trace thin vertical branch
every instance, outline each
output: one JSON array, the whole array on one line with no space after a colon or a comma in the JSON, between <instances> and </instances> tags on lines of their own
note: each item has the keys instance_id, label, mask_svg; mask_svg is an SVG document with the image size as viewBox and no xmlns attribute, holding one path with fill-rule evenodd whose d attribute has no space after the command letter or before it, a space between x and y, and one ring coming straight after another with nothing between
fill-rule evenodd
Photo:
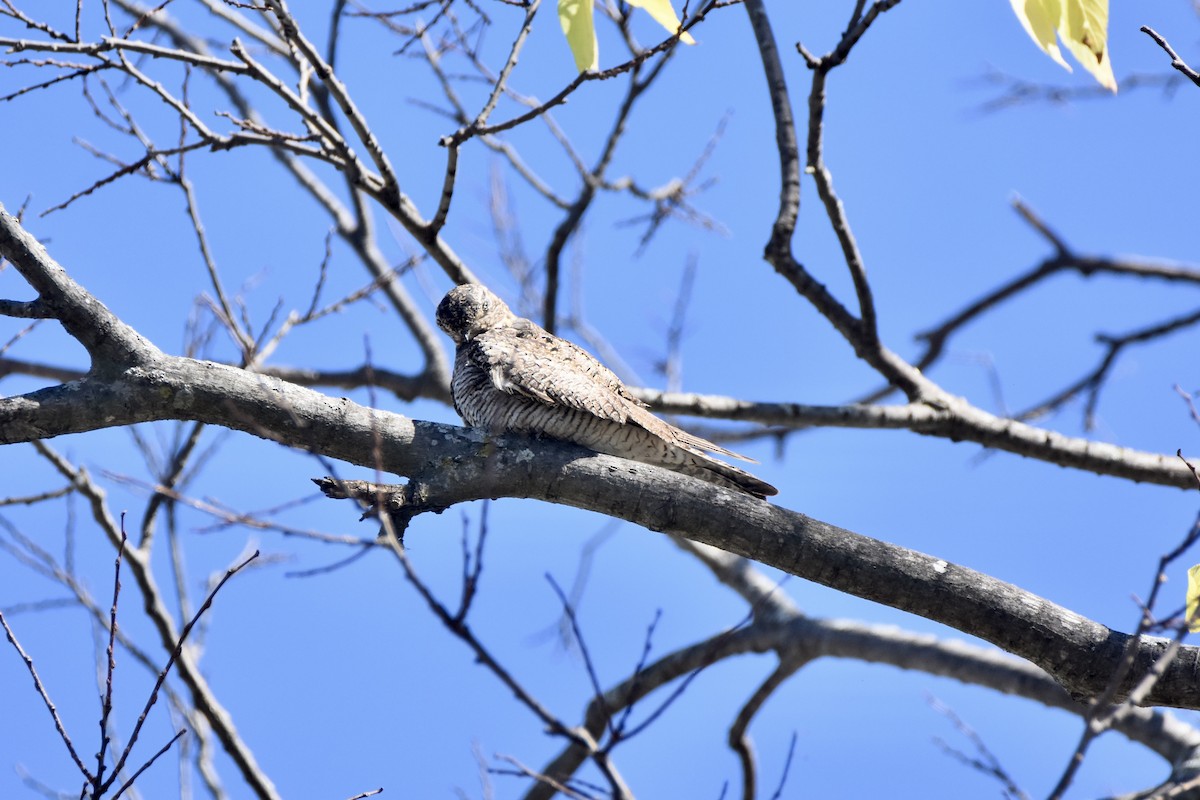
<instances>
[{"instance_id":1,"label":"thin vertical branch","mask_svg":"<svg viewBox=\"0 0 1200 800\"><path fill-rule=\"evenodd\" d=\"M777 251L791 252L801 202L800 179L801 174L799 149L794 118L786 80L779 52L763 0L744 0L762 62L775 122L776 147L779 156L781 181L779 208L767 248L768 252Z\"/></svg>"},{"instance_id":2,"label":"thin vertical branch","mask_svg":"<svg viewBox=\"0 0 1200 800\"><path fill-rule=\"evenodd\" d=\"M106 651L105 691L103 696L101 718L99 723L101 738L100 745L97 755L97 771L93 781L94 795L99 798L104 781L106 753L111 740L108 729L112 709L113 681L115 666L114 643L117 631L118 600L120 593L120 570L127 541L127 537L124 528L124 512L121 516L121 540L117 550L114 568L113 595L109 620L108 641Z\"/></svg>"},{"instance_id":3,"label":"thin vertical branch","mask_svg":"<svg viewBox=\"0 0 1200 800\"><path fill-rule=\"evenodd\" d=\"M115 766L113 776L105 785L106 790L122 769L134 746L151 709L155 703L169 672L182 654L188 635L203 615L211 606L218 592L231 578L258 557L261 553L257 550L238 565L227 570L219 581L208 594L203 603L182 630L166 664L160 672L143 709L130 735L130 739Z\"/></svg>"}]
</instances>

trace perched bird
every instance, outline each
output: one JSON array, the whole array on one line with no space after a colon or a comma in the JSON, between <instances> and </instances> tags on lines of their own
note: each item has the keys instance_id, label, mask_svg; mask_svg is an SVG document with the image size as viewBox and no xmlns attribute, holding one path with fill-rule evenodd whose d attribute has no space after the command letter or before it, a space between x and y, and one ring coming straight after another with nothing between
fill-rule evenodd
<instances>
[{"instance_id":1,"label":"perched bird","mask_svg":"<svg viewBox=\"0 0 1200 800\"><path fill-rule=\"evenodd\" d=\"M616 375L583 349L550 333L533 322L515 315L496 295L480 284L465 284L452 289L441 301L436 312L437 323L457 344L451 388L455 409L468 425L494 433L517 432L573 442L599 452L666 468L761 498L777 494L776 488L748 473L707 454L712 453L753 461L659 419L634 397Z\"/></svg>"}]
</instances>

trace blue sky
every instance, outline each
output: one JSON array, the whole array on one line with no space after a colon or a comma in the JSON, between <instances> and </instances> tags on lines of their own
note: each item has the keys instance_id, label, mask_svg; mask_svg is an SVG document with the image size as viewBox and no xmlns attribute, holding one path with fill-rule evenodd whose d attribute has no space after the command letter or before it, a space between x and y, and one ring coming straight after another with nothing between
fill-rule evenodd
<instances>
[{"instance_id":1,"label":"blue sky","mask_svg":"<svg viewBox=\"0 0 1200 800\"><path fill-rule=\"evenodd\" d=\"M902 3L879 20L828 85L826 159L867 262L886 343L908 357L921 351L912 337L1051 252L1009 206L1019 195L1079 252L1196 261L1198 243L1191 208L1200 170L1190 145L1198 120L1196 89L1126 91L1114 98L980 112L1001 90L982 79L992 70L1053 86L1088 87L1085 73L1067 74L1036 49L1001 0L984 3ZM202 665L284 797L343 797L384 785L387 797L482 796L473 748L540 767L559 747L462 646L442 632L384 551L316 578L288 577L346 555L331 548L236 527L202 533L212 518L180 510L192 592L251 545L277 558L228 584L213 607ZM701 175L716 182L694 202L728 233L669 223L639 256L640 227L621 224L646 209L606 195L591 210L567 260L579 263L587 317L645 383L656 387L674 295L689 258L698 268L682 352L686 390L768 401L844 403L877 384L844 344L761 259L779 188L770 110L744 10L715 12L636 109L612 171L653 187L687 171L724 120L724 134ZM1132 628L1158 558L1187 532L1197 511L1194 494L1107 479L903 432L820 430L791 437L780 459L767 441L744 446L785 507L992 574L1123 631ZM976 796L999 792L995 784L944 755L933 737L969 748L925 700L935 695L980 733L1023 787L1035 795L1048 793L1076 742L1081 723L1070 715L928 675L851 662L819 661L792 678L753 726L765 786L777 782L793 732L798 745L785 796ZM932 378L990 412L1026 408L1088 371L1101 354L1093 335L1124 332L1194 307L1190 290L1123 279L1062 276L964 330ZM129 178L27 226L77 280L163 349L178 353L205 276L176 188ZM543 702L573 723L590 693L584 665L550 637L559 608L545 575L569 586L586 542L607 525L603 517L537 503L502 499L492 505L483 583L473 626ZM246 286L246 305L258 325L282 297L285 308L306 308L330 223L264 153L243 151L189 157L203 216L228 287ZM662 536L621 524L599 551L578 614L604 685L629 673L657 610L656 656L738 623L746 608ZM638 797L718 797L725 780L737 791L737 760L724 744L727 724L774 663L764 655L714 666L646 733L615 754ZM130 157L130 144L97 124L73 85L0 105L0 203L43 211L108 172L73 136ZM440 189L448 121L411 101L437 91L423 68L367 22L355 19L340 73L396 162L403 186L428 217ZM1172 386L1196 387L1194 332L1124 354L1100 405L1096 438L1154 452L1195 451L1196 428ZM464 149L455 204L444 236L478 275L511 301L517 292L497 255L486 203L493 169L506 177L526 248L536 260L562 215L522 185L488 150ZM92 752L97 712L92 635L74 608L11 617L84 754ZM55 788L75 788L71 765L15 653L0 651L0 797L32 796L12 770L16 763ZM308 479L325 473L315 461L245 435L229 435L192 491L242 510L311 495ZM420 359L395 316L363 303L283 342L273 362L326 368L360 364L366 336L376 362L408 372ZM1109 34L1116 76L1168 72L1167 58L1137 27L1154 26L1188 59L1197 23L1187 2L1115 5ZM5 518L56 554L73 524L80 571L97 597L110 592L112 556L81 503L2 510ZM834 43L852 3L768 3L797 114L803 113L809 75L792 44L825 53ZM140 520L145 494L103 471L146 478L129 433L114 429L53 442L99 477L114 507ZM457 595L461 528L479 524L478 505L419 520L408 537L416 567L449 600ZM1096 746L1072 797L1145 789L1167 773L1161 760L1113 735ZM539 17L513 80L518 91L547 98L573 77L570 57L549 7ZM784 588L808 614L859 619L965 639L941 626L792 578ZM622 88L616 81L586 84L554 116L590 164ZM796 255L847 302L850 284L810 182L805 184ZM537 171L570 196L574 172L542 125L525 126L510 137ZM28 445L15 445L0 454L3 496L59 485ZM372 534L347 505L318 500L281 516L282 521L336 533ZM63 594L7 557L0 557L0 608ZM45 325L8 355L83 367L83 350ZM144 700L148 678L128 656L119 660L117 714L126 734ZM177 124L143 95L121 94L159 142L175 141ZM334 245L327 298L369 280L340 245ZM484 52L495 58L506 49L520 14L497 3ZM426 266L407 283L429 314L449 282ZM380 395L379 405L416 418L455 422L453 410L427 401L408 405ZM383 247L398 262L415 248L398 226L377 215ZM166 761L145 775L144 796L173 796L177 775ZM1044 423L1066 434L1083 435L1079 403ZM171 734L160 708L141 744L147 755ZM123 624L150 646L130 587ZM17 274L0 272L0 297L30 298ZM601 28L601 67L615 64L620 41ZM224 107L199 79L191 87L196 107ZM22 85L32 72L3 70L0 95ZM34 379L6 378L0 390L11 395L42 385ZM1171 574L1172 605L1182 601L1184 563ZM633 29L647 43L661 34L644 18ZM494 778L499 798L519 794L512 779ZM75 3L46 4L65 26ZM305 22L323 39L325 6ZM180 0L171 12L202 21L204 15ZM235 357L219 335L207 357ZM0 343L23 326L0 321ZM482 89L465 87L471 108Z\"/></svg>"}]
</instances>

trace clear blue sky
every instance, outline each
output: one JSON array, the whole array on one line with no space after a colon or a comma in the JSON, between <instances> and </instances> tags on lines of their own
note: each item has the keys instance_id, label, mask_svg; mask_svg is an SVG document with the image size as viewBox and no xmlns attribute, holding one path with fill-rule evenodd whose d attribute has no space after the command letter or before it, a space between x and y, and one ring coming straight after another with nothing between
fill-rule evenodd
<instances>
[{"instance_id":1,"label":"clear blue sky","mask_svg":"<svg viewBox=\"0 0 1200 800\"><path fill-rule=\"evenodd\" d=\"M920 352L912 336L1050 253L1008 205L1019 194L1080 252L1196 261L1198 90L1124 92L1115 98L979 112L1000 90L980 79L992 69L1029 81L1087 88L1085 73L1067 74L1036 49L1002 0L903 4L883 17L828 83L827 161L867 262L886 343L906 356ZM386 552L317 578L288 576L341 558L343 551L237 527L202 533L211 517L180 510L192 591L250 546L276 558L227 585L212 611L203 667L284 797L340 798L383 785L386 797L482 796L473 748L540 768L559 744L432 619ZM646 384L656 386L674 294L689 257L699 265L683 350L685 389L751 399L840 404L875 386L870 372L761 259L779 189L770 110L744 10L714 13L637 108L612 170L653 187L687 171L724 119L726 131L702 175L716 182L694 203L728 229L724 235L670 222L639 257L640 226L620 225L646 209L606 196L592 209L568 260L580 263L587 317ZM785 507L987 572L1121 630L1132 629L1158 557L1183 537L1195 518L1196 495L1117 481L902 432L822 431L792 437L781 460L767 442L745 446ZM998 786L944 755L933 738L970 748L926 702L934 694L977 730L1027 791L1044 796L1065 764L1081 728L1075 717L948 680L861 663L821 661L800 672L775 696L753 728L765 786L777 782L793 731L798 745L785 796L993 796ZM1184 288L1064 276L964 331L932 377L988 411L1021 410L1074 380L1100 357L1094 333L1121 333L1195 307ZM195 296L208 287L177 189L133 178L28 224L72 275L161 348L178 354ZM473 626L546 705L575 723L590 692L583 664L551 638L559 608L544 574L570 585L583 547L606 519L544 504L503 499L492 506L484 577ZM285 309L306 308L330 223L263 152L194 154L188 161L226 286L242 287L257 325L282 297ZM578 613L605 686L629 674L656 611L655 657L710 635L744 617L745 607L660 535L622 524L599 552ZM711 668L658 723L615 755L634 792L642 798L716 797L739 773L724 738L733 715L775 664L764 655ZM131 146L96 123L73 84L0 105L0 203L40 213L107 172L72 136L129 157ZM379 133L415 203L429 216L440 188L448 121L410 101L436 91L422 68L366 21L352 20L341 75ZM1100 406L1096 438L1154 452L1195 451L1197 431L1172 386L1196 389L1194 332L1124 355ZM492 169L507 176L526 248L538 259L561 214L522 186L489 151L467 147L446 237L477 274L510 300L517 294L497 255L486 203ZM92 638L82 613L74 609L11 616L84 755L94 752L97 709ZM29 796L13 765L64 791L77 787L72 766L15 653L0 646L0 798ZM311 495L308 479L325 473L315 461L241 434L228 436L192 492L242 510ZM286 340L274 363L331 368L361 363L365 335L379 364L411 371L420 361L395 317L366 304ZM1198 30L1188 3L1116 4L1109 33L1116 76L1168 72L1167 58L1137 27L1154 26L1188 59ZM73 523L80 571L95 596L109 596L112 555L79 502L71 519L62 505L1 510L4 517L55 554ZM803 115L809 75L792 44L823 53L833 45L852 3L770 3L796 112ZM113 508L140 520L145 495L103 472L146 478L128 431L105 431L52 442L103 482ZM1167 774L1162 761L1114 735L1097 745L1072 796L1085 797L1144 789ZM479 507L418 520L408 537L415 564L449 602L457 595L462 518L478 523ZM571 58L548 5L539 18L513 81L518 91L547 98L571 78ZM930 622L792 579L785 589L812 616L853 618L964 638ZM622 89L616 81L588 84L554 115L590 164ZM810 183L805 185L796 254L847 302L849 283ZM0 452L0 496L33 493L59 484L27 444ZM575 190L572 168L541 125L511 135L530 164L568 195ZM0 609L64 593L0 553ZM348 505L317 500L281 517L292 525L370 536ZM11 349L11 356L84 366L82 349L46 326ZM117 700L123 735L144 703L147 677L127 655L119 660ZM122 93L160 143L174 141L178 126L142 95ZM369 280L344 250L335 245L327 298ZM519 20L517 10L495 4L485 54L502 54ZM429 267L407 283L429 312L449 283ZM164 760L139 782L147 798L175 795L176 773ZM448 407L378 398L381 405L416 418L455 421ZM383 245L397 262L415 248L398 226L377 215ZM147 755L171 734L160 707L140 746ZM1078 404L1045 423L1069 435L1083 434ZM0 274L0 297L29 299L29 290L11 269ZM124 623L150 647L131 588ZM601 67L613 65L620 42L601 29ZM0 95L29 81L29 70L2 71ZM197 78L192 88L196 108L213 108L213 91ZM0 390L11 396L42 384L6 378ZM1184 563L1171 579L1172 604L1182 601ZM58 1L51 11L65 27L76 4ZM518 794L512 779L494 778L499 798ZM218 758L236 798L244 795L228 762ZM208 357L234 357L219 333ZM644 19L634 29L644 42L661 35ZM0 343L23 325L0 320ZM324 39L324 4L311 29ZM203 20L188 3L171 12Z\"/></svg>"}]
</instances>

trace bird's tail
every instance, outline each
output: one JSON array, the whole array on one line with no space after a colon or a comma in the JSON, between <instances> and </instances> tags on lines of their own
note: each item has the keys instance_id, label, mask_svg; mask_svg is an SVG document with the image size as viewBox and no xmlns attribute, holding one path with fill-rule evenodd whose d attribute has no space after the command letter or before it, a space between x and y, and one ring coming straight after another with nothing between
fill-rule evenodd
<instances>
[{"instance_id":1,"label":"bird's tail","mask_svg":"<svg viewBox=\"0 0 1200 800\"><path fill-rule=\"evenodd\" d=\"M778 494L778 489L772 485L741 469L700 453L692 463L683 467L679 471L726 487L742 491L761 499Z\"/></svg>"},{"instance_id":2,"label":"bird's tail","mask_svg":"<svg viewBox=\"0 0 1200 800\"><path fill-rule=\"evenodd\" d=\"M673 442L679 447L692 455L691 463L677 466L671 464L671 468L727 487L744 491L761 499L778 494L778 490L770 484L739 468L708 455L714 453L755 463L754 459L742 455L667 423L643 408L633 407L628 410L631 421L669 442Z\"/></svg>"}]
</instances>

